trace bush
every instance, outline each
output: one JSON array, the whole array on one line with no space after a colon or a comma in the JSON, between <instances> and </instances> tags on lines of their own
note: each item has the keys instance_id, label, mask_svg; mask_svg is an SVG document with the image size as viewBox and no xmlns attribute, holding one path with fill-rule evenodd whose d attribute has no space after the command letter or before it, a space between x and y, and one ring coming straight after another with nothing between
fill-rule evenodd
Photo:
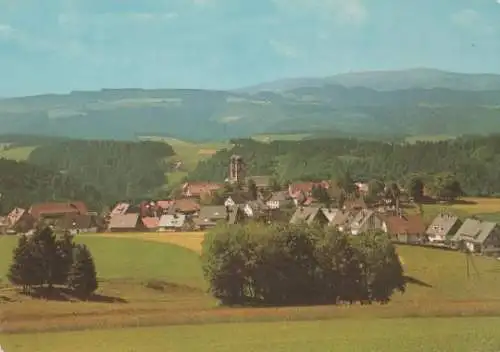
<instances>
[{"instance_id":1,"label":"bush","mask_svg":"<svg viewBox=\"0 0 500 352\"><path fill-rule=\"evenodd\" d=\"M395 291L405 292L405 284L403 271L394 247L385 234L371 233L356 237L347 236L333 229L292 225L278 225L268 226L254 223L245 225L220 225L207 234L203 243L202 257L204 277L208 280L211 293L225 305L242 304L265 305L337 304L341 302L386 303Z\"/></svg>"}]
</instances>

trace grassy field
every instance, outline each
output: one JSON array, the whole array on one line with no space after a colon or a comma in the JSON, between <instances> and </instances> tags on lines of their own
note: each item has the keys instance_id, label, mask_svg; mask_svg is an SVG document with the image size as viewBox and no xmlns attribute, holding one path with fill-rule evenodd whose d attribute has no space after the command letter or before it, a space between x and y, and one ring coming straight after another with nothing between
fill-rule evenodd
<instances>
[{"instance_id":1,"label":"grassy field","mask_svg":"<svg viewBox=\"0 0 500 352\"><path fill-rule=\"evenodd\" d=\"M183 178L187 176L190 171L194 170L200 161L208 159L219 150L230 147L230 143L220 142L194 143L173 138L149 136L140 138L155 141L162 141L171 145L176 155L168 159L172 161L182 161L182 166L178 171L174 171L167 174L169 184L179 184Z\"/></svg>"},{"instance_id":2,"label":"grassy field","mask_svg":"<svg viewBox=\"0 0 500 352\"><path fill-rule=\"evenodd\" d=\"M273 141L277 141L281 140L286 141L298 141L302 140L311 136L311 134L309 133L292 133L288 134L261 134L253 136L252 135L252 139L261 142L269 143Z\"/></svg>"},{"instance_id":3,"label":"grassy field","mask_svg":"<svg viewBox=\"0 0 500 352\"><path fill-rule=\"evenodd\" d=\"M413 144L417 142L435 142L444 141L457 138L455 136L447 135L414 135L416 136L411 136L406 138L406 142Z\"/></svg>"},{"instance_id":4,"label":"grassy field","mask_svg":"<svg viewBox=\"0 0 500 352\"><path fill-rule=\"evenodd\" d=\"M495 221L500 222L500 198L487 198L468 197L461 199L462 203L452 204L423 204L424 217L427 221L431 221L437 214L443 211L451 212L461 217L467 217L473 215L477 216L482 219L490 221Z\"/></svg>"},{"instance_id":5,"label":"grassy field","mask_svg":"<svg viewBox=\"0 0 500 352\"><path fill-rule=\"evenodd\" d=\"M476 351L489 352L498 351L500 340L497 327L500 323L500 318L452 318L448 319L411 319L359 320L348 319L333 321L253 323L241 324L236 329L234 324L220 324L204 326L184 326L79 332L3 336L1 343L7 352L59 352L68 351L69 346L73 352L137 351L159 352L168 351L213 352L287 351L291 352L314 351L322 352L327 351L349 352L364 351L396 351L463 352Z\"/></svg>"},{"instance_id":6,"label":"grassy field","mask_svg":"<svg viewBox=\"0 0 500 352\"><path fill-rule=\"evenodd\" d=\"M11 159L11 160L22 161L26 160L29 156L32 151L38 147L34 146L24 146L22 147L16 147L11 149L3 150L5 149L0 149L0 158Z\"/></svg>"}]
</instances>

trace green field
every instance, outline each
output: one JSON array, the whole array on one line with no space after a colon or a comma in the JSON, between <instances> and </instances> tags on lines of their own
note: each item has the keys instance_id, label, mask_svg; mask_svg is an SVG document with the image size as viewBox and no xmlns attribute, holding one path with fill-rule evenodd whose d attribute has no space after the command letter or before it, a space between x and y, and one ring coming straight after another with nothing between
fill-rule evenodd
<instances>
[{"instance_id":1,"label":"green field","mask_svg":"<svg viewBox=\"0 0 500 352\"><path fill-rule=\"evenodd\" d=\"M349 319L332 321L259 323L240 324L237 329L233 324L221 324L205 326L179 326L164 328L147 328L47 334L16 335L2 336L2 344L6 352L66 352L69 348L75 352L141 351L156 352L172 351L207 352L215 352L286 351L291 352L316 351L320 352L329 351L347 352L366 351L404 351L467 352L474 351L489 352L498 351L500 344L500 335L497 327L500 322L500 318L454 318L449 319L393 319L361 321Z\"/></svg>"},{"instance_id":2,"label":"green field","mask_svg":"<svg viewBox=\"0 0 500 352\"><path fill-rule=\"evenodd\" d=\"M435 142L444 141L457 138L455 137L457 136L445 135L414 135L416 136L411 136L406 138L406 142L412 144L418 142Z\"/></svg>"},{"instance_id":3,"label":"green field","mask_svg":"<svg viewBox=\"0 0 500 352\"><path fill-rule=\"evenodd\" d=\"M24 146L22 147L16 147L9 149L0 149L0 158L11 159L11 160L22 161L28 159L29 156L33 150L37 148L36 146Z\"/></svg>"},{"instance_id":4,"label":"green field","mask_svg":"<svg viewBox=\"0 0 500 352\"><path fill-rule=\"evenodd\" d=\"M69 349L76 351L208 351L326 351L335 346L335 351L385 351L389 350L420 351L469 351L479 347L481 351L492 351L500 345L500 339L495 327L500 319L500 291L500 261L474 256L470 262L470 274L468 278L466 257L462 253L409 246L398 246L398 253L410 282L406 294L396 294L389 305L262 308L236 308L216 307L215 301L206 294L198 254L180 246L155 241L153 233L149 236L137 234L138 239L81 235L77 240L89 246L95 258L100 284L98 294L105 299L100 301L84 302L45 301L22 297L6 286L0 291L1 319L3 331L21 333L0 335L0 343L7 351L46 351L57 352ZM16 237L0 237L0 276L5 277ZM179 236L186 236L186 245L193 246L189 238L202 242L199 234L187 233L174 235L180 245ZM152 282L159 283L161 287L150 287ZM64 330L83 330L77 333Z\"/></svg>"},{"instance_id":5,"label":"green field","mask_svg":"<svg viewBox=\"0 0 500 352\"><path fill-rule=\"evenodd\" d=\"M279 140L288 141L299 141L310 137L313 135L310 133L291 133L287 134L261 134L252 136L252 139L261 142L269 143L273 141L281 141Z\"/></svg>"}]
</instances>

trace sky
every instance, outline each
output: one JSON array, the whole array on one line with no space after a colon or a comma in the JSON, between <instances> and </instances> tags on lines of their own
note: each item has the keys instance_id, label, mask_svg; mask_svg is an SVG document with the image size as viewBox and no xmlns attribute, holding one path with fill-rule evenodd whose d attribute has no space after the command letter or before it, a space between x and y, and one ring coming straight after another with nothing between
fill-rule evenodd
<instances>
[{"instance_id":1,"label":"sky","mask_svg":"<svg viewBox=\"0 0 500 352\"><path fill-rule=\"evenodd\" d=\"M325 76L354 71L384 70L426 67L461 72L477 72L500 73L500 0L133 0L0 0L0 97L114 88L176 88L233 89L283 78Z\"/></svg>"}]
</instances>

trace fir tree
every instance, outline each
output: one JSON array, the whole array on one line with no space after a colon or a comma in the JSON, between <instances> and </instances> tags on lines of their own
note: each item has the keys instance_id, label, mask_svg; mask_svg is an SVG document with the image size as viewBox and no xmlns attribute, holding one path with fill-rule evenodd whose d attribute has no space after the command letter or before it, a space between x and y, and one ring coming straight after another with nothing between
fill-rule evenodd
<instances>
[{"instance_id":1,"label":"fir tree","mask_svg":"<svg viewBox=\"0 0 500 352\"><path fill-rule=\"evenodd\" d=\"M95 266L91 253L85 245L76 245L73 251L73 262L69 271L67 283L69 288L73 290L75 294L86 299L98 288L97 277Z\"/></svg>"}]
</instances>

